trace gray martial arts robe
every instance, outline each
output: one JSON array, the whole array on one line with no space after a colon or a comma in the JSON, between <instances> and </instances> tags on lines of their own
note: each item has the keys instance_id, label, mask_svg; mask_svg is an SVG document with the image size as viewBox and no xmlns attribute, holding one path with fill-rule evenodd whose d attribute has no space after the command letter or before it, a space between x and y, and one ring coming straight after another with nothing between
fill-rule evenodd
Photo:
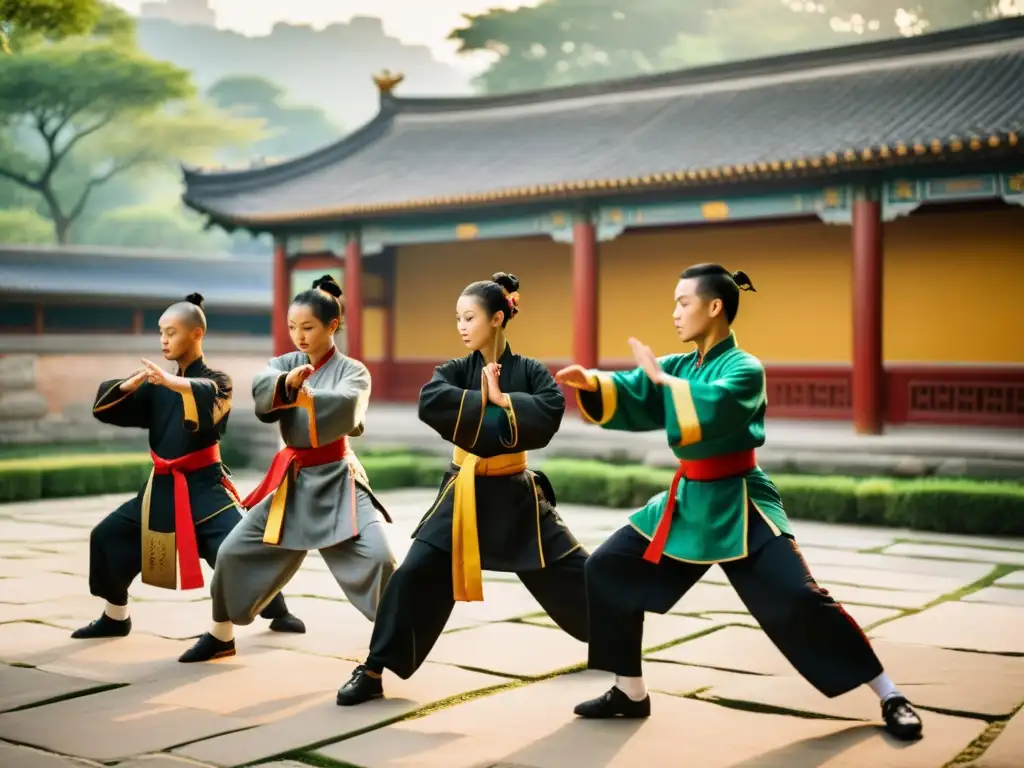
<instances>
[{"instance_id":1,"label":"gray martial arts robe","mask_svg":"<svg viewBox=\"0 0 1024 768\"><path fill-rule=\"evenodd\" d=\"M371 621L375 618L379 598L396 564L382 526L382 517L390 522L387 512L374 497L361 466L350 448L340 461L290 470L284 515L278 543L265 542L274 493L256 504L222 544L211 586L214 620L247 625L294 575L309 550L318 549L347 598ZM365 365L336 351L305 381L306 396L285 390L286 373L310 362L304 353L296 352L272 359L265 370L255 376L252 387L256 415L263 422L278 422L286 446L298 449L319 448L352 435L362 434L371 387L370 375Z\"/></svg>"}]
</instances>

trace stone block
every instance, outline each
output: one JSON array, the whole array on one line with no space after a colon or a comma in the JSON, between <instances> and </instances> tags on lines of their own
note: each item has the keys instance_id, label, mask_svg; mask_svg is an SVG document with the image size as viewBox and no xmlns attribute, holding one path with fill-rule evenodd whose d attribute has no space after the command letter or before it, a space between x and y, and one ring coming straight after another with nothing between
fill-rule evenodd
<instances>
[{"instance_id":1,"label":"stone block","mask_svg":"<svg viewBox=\"0 0 1024 768\"><path fill-rule=\"evenodd\" d=\"M587 721L575 717L571 710L577 702L601 694L607 687L606 675L572 674L492 695L372 731L318 749L318 754L350 764L380 768L475 768L498 765L537 768L565 768L569 766L599 766L609 768L698 765L702 768L779 767L813 766L820 768L934 768L948 762L985 727L981 721L933 715L929 737L913 744L897 743L883 734L877 725L792 717L735 710L708 703L653 693L651 718L643 721Z\"/></svg>"},{"instance_id":2,"label":"stone block","mask_svg":"<svg viewBox=\"0 0 1024 768\"><path fill-rule=\"evenodd\" d=\"M384 676L385 698L356 707L340 708L335 703L335 689L297 704L294 712L278 720L236 733L229 733L191 743L173 750L174 754L219 766L235 766L268 759L343 736L416 711L432 703L477 690L507 683L506 679L427 662L410 680L401 680L387 671ZM329 680L331 686L340 686L345 680Z\"/></svg>"},{"instance_id":3,"label":"stone block","mask_svg":"<svg viewBox=\"0 0 1024 768\"><path fill-rule=\"evenodd\" d=\"M937 647L993 653L1011 653L1024 654L1024 634L1021 630L1021 609L1011 606L958 602L949 602L940 604L923 612L890 622L873 631L873 636L891 641L917 644Z\"/></svg>"},{"instance_id":4,"label":"stone block","mask_svg":"<svg viewBox=\"0 0 1024 768\"><path fill-rule=\"evenodd\" d=\"M39 394L33 390L20 390L8 391L0 390L0 420L9 421L13 420L18 421L43 418L47 412L46 400Z\"/></svg>"}]
</instances>

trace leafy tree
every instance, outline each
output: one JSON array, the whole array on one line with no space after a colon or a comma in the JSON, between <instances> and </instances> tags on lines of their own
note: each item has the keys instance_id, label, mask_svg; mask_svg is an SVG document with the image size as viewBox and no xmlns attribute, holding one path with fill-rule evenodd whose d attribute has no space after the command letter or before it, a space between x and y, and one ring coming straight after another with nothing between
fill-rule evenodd
<instances>
[{"instance_id":1,"label":"leafy tree","mask_svg":"<svg viewBox=\"0 0 1024 768\"><path fill-rule=\"evenodd\" d=\"M597 0L585 3L574 0L545 0L536 6L513 9L493 9L478 15L465 15L466 26L451 33L449 39L459 41L459 52L489 52L498 55L498 60L477 82L487 93L533 89L553 85L636 75L660 70L660 52L675 45L681 34L698 35L703 31L709 10L730 4L730 0Z\"/></svg>"},{"instance_id":2,"label":"leafy tree","mask_svg":"<svg viewBox=\"0 0 1024 768\"><path fill-rule=\"evenodd\" d=\"M92 30L100 18L101 4L96 0L0 0L0 20L10 23L16 35L25 34L40 34L49 37L61 37L84 34Z\"/></svg>"},{"instance_id":3,"label":"leafy tree","mask_svg":"<svg viewBox=\"0 0 1024 768\"><path fill-rule=\"evenodd\" d=\"M19 142L19 151L0 158L0 175L40 195L60 243L68 242L72 224L81 216L94 190L129 170L158 166L195 156L229 142L252 137L254 127L186 101L194 92L188 73L168 63L147 59L130 48L123 40L72 39L58 44L39 46L9 58L0 69L0 128L32 137L32 146Z\"/></svg>"},{"instance_id":4,"label":"leafy tree","mask_svg":"<svg viewBox=\"0 0 1024 768\"><path fill-rule=\"evenodd\" d=\"M268 133L267 137L247 148L247 153L269 160L276 160L304 154L335 141L342 131L328 119L324 111L316 107L287 105L284 88L263 78L255 76L236 76L221 79L208 90L207 96L216 106L241 116L262 120Z\"/></svg>"},{"instance_id":5,"label":"leafy tree","mask_svg":"<svg viewBox=\"0 0 1024 768\"><path fill-rule=\"evenodd\" d=\"M857 41L909 35L973 23L996 16L1022 13L1021 0L919 0L914 5L901 0L631 0L595 0L585 3L574 0L543 0L538 6L493 10L465 17L466 24L448 37L459 42L459 52L487 52L498 56L496 61L476 82L487 93L507 92L636 75L688 66L845 44Z\"/></svg>"},{"instance_id":6,"label":"leafy tree","mask_svg":"<svg viewBox=\"0 0 1024 768\"><path fill-rule=\"evenodd\" d=\"M47 219L31 208L15 208L0 211L0 242L7 244L41 244L52 240L52 223Z\"/></svg>"},{"instance_id":7,"label":"leafy tree","mask_svg":"<svg viewBox=\"0 0 1024 768\"><path fill-rule=\"evenodd\" d=\"M162 203L149 203L106 211L96 218L77 240L81 243L127 247L151 247L158 244L162 248L186 250L213 250L226 247L230 239L223 233L212 234L203 231L204 220L198 215Z\"/></svg>"}]
</instances>

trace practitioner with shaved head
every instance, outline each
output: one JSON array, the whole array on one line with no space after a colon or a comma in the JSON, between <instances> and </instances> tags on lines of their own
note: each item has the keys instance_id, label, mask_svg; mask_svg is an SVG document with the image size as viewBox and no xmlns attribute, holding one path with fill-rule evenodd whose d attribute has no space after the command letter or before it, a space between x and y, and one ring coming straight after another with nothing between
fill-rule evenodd
<instances>
[{"instance_id":1,"label":"practitioner with shaved head","mask_svg":"<svg viewBox=\"0 0 1024 768\"><path fill-rule=\"evenodd\" d=\"M228 376L205 365L201 344L208 328L201 295L193 294L169 307L158 320L163 357L178 366L174 376L150 360L142 359L143 367L125 379L106 381L100 386L92 412L104 424L147 429L154 469L142 490L101 521L90 534L90 593L106 601L101 617L71 634L76 639L123 637L131 631L127 590L140 571L144 584L173 589L195 589L205 586L198 558L203 557L213 568L221 543L242 518L239 497L220 458L219 441L225 432L232 401L232 383ZM283 596L277 593L260 614L271 621L270 630L300 633L306 631L302 622L288 612Z\"/></svg>"}]
</instances>

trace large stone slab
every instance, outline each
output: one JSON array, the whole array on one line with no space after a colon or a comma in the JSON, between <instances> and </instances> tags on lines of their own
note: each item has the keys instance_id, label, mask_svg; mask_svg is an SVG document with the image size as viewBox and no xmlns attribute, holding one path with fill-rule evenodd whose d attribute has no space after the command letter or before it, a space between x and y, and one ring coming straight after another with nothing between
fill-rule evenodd
<instances>
[{"instance_id":1,"label":"large stone slab","mask_svg":"<svg viewBox=\"0 0 1024 768\"><path fill-rule=\"evenodd\" d=\"M294 613L303 619L307 626L306 634L296 634L273 632L268 629L268 622L258 618L250 627L236 627L237 645L241 654L248 647L294 650L316 655L351 660L365 658L374 625L349 603L315 598L288 598L289 606Z\"/></svg>"},{"instance_id":2,"label":"large stone slab","mask_svg":"<svg viewBox=\"0 0 1024 768\"><path fill-rule=\"evenodd\" d=\"M408 680L402 680L386 671L384 678L386 698L355 707L338 707L335 702L336 691L332 690L304 702L291 715L246 731L209 738L173 750L174 754L220 766L235 766L280 755L369 727L375 724L411 713L432 703L477 690L508 683L506 679L427 662Z\"/></svg>"},{"instance_id":3,"label":"large stone slab","mask_svg":"<svg viewBox=\"0 0 1024 768\"><path fill-rule=\"evenodd\" d=\"M587 645L562 632L523 623L493 623L442 635L429 656L431 661L506 675L528 677L539 676L585 662L587 657Z\"/></svg>"},{"instance_id":4,"label":"large stone slab","mask_svg":"<svg viewBox=\"0 0 1024 768\"><path fill-rule=\"evenodd\" d=\"M845 605L847 603L907 609L919 609L939 598L942 594L917 591L911 591L880 589L874 589L841 585L833 587L826 587L835 600Z\"/></svg>"},{"instance_id":5,"label":"large stone slab","mask_svg":"<svg viewBox=\"0 0 1024 768\"><path fill-rule=\"evenodd\" d=\"M0 664L0 713L32 704L68 696L97 688L97 682L90 680L45 672L36 669Z\"/></svg>"},{"instance_id":6,"label":"large stone slab","mask_svg":"<svg viewBox=\"0 0 1024 768\"><path fill-rule=\"evenodd\" d=\"M1024 568L1010 573L993 582L997 585L1002 586L1015 586L1024 587Z\"/></svg>"},{"instance_id":7,"label":"large stone slab","mask_svg":"<svg viewBox=\"0 0 1024 768\"><path fill-rule=\"evenodd\" d=\"M377 768L475 768L494 765L539 768L563 768L576 765L609 768L698 765L702 768L808 766L835 768L935 768L949 760L985 726L978 721L936 716L934 737L908 745L894 743L874 725L790 717L733 710L711 704L653 693L651 718L644 721L584 721L571 713L575 703L603 692L607 680L586 674L563 676L431 713L425 717L404 721L321 748L318 753L346 763Z\"/></svg>"},{"instance_id":8,"label":"large stone slab","mask_svg":"<svg viewBox=\"0 0 1024 768\"><path fill-rule=\"evenodd\" d=\"M272 722L297 714L322 697L325 691L334 692L348 679L354 666L352 662L281 650L274 650L249 657L244 664L222 666L216 673L193 679L153 696L148 703L157 706L197 708L219 715L243 718L258 723Z\"/></svg>"},{"instance_id":9,"label":"large stone slab","mask_svg":"<svg viewBox=\"0 0 1024 768\"><path fill-rule=\"evenodd\" d=\"M256 722L248 719L224 717L199 708L158 705L151 702L155 697L181 685L178 681L165 680L130 686L26 710L0 715L0 737L52 751L98 761L114 761L141 754L162 751L179 744L247 727Z\"/></svg>"},{"instance_id":10,"label":"large stone slab","mask_svg":"<svg viewBox=\"0 0 1024 768\"><path fill-rule=\"evenodd\" d=\"M1004 717L1015 708L1024 689L1024 679L1019 672L1010 679L992 678L992 685L980 686L968 660L952 671L938 667L926 668L927 659L920 658L920 649L915 650L917 658L899 658L886 647L880 649L890 673L896 680L901 690L911 701L920 706L984 717ZM842 696L827 699L801 677L734 675L728 680L713 684L710 690L701 694L703 698L752 703L794 711L844 718L874 721L880 717L878 699L868 687L862 686ZM922 718L927 722L932 714L921 711Z\"/></svg>"},{"instance_id":11,"label":"large stone slab","mask_svg":"<svg viewBox=\"0 0 1024 768\"><path fill-rule=\"evenodd\" d=\"M1015 607L975 603L949 602L940 604L921 613L905 617L883 625L873 632L874 636L888 640L947 648L1002 653L1024 653L1024 634L1021 630L1021 610Z\"/></svg>"},{"instance_id":12,"label":"large stone slab","mask_svg":"<svg viewBox=\"0 0 1024 768\"><path fill-rule=\"evenodd\" d=\"M726 684L738 679L744 680L755 676L703 667L699 667L682 664L652 661L648 656L643 665L643 675L649 690L680 696L690 695L703 690ZM610 686L614 676L609 674L607 679Z\"/></svg>"},{"instance_id":13,"label":"large stone slab","mask_svg":"<svg viewBox=\"0 0 1024 768\"><path fill-rule=\"evenodd\" d=\"M973 765L977 768L1020 768L1024 754L1024 709L1013 717L981 757L974 761Z\"/></svg>"},{"instance_id":14,"label":"large stone slab","mask_svg":"<svg viewBox=\"0 0 1024 768\"><path fill-rule=\"evenodd\" d=\"M177 658L191 644L186 641L174 641L134 632L129 637L97 640L72 640L67 630L29 622L19 622L0 625L0 660L10 663L30 664L44 671L106 683L123 683L194 674L193 669L204 666L185 667L177 662Z\"/></svg>"},{"instance_id":15,"label":"large stone slab","mask_svg":"<svg viewBox=\"0 0 1024 768\"><path fill-rule=\"evenodd\" d=\"M988 587L963 597L961 601L968 602L988 603L992 604L1014 606L1020 608L1024 608L1024 589L1017 589L997 587Z\"/></svg>"},{"instance_id":16,"label":"large stone slab","mask_svg":"<svg viewBox=\"0 0 1024 768\"><path fill-rule=\"evenodd\" d=\"M91 764L71 758L53 754L31 748L0 742L0 765L4 768L85 768Z\"/></svg>"},{"instance_id":17,"label":"large stone slab","mask_svg":"<svg viewBox=\"0 0 1024 768\"><path fill-rule=\"evenodd\" d=\"M919 574L909 575L898 571L890 571L839 565L820 565L813 568L813 575L819 584L831 589L834 584L836 590L842 585L868 588L926 592L937 597L958 590L970 583L975 579L950 576Z\"/></svg>"},{"instance_id":18,"label":"large stone slab","mask_svg":"<svg viewBox=\"0 0 1024 768\"><path fill-rule=\"evenodd\" d=\"M701 581L693 586L672 609L670 613L685 614L694 614L710 612L728 612L747 613L746 607L733 588L728 585L722 586Z\"/></svg>"},{"instance_id":19,"label":"large stone slab","mask_svg":"<svg viewBox=\"0 0 1024 768\"><path fill-rule=\"evenodd\" d=\"M816 547L800 547L813 573L820 566L847 566L897 572L905 574L904 578L912 578L911 574L917 574L952 577L965 580L969 583L987 576L992 570L992 564L977 562L955 562L917 557L904 557L893 554L869 554L850 552L841 550Z\"/></svg>"},{"instance_id":20,"label":"large stone slab","mask_svg":"<svg viewBox=\"0 0 1024 768\"><path fill-rule=\"evenodd\" d=\"M674 641L681 640L692 635L710 630L722 625L744 619L742 617L730 614L720 614L714 618L673 615L646 614L644 623L643 638L643 648L655 647ZM548 615L525 620L528 623L558 629L557 624Z\"/></svg>"},{"instance_id":21,"label":"large stone slab","mask_svg":"<svg viewBox=\"0 0 1024 768\"><path fill-rule=\"evenodd\" d=\"M960 560L980 563L1003 564L1024 566L1024 551L1016 551L963 546L956 546L905 542L896 544L886 550L886 555L897 555L936 558L940 558L948 560Z\"/></svg>"},{"instance_id":22,"label":"large stone slab","mask_svg":"<svg viewBox=\"0 0 1024 768\"><path fill-rule=\"evenodd\" d=\"M452 613L452 620L464 626L476 623L503 621L533 614L543 613L543 608L521 582L487 582L483 586L484 602L457 602ZM455 628L455 624L449 623L449 628Z\"/></svg>"},{"instance_id":23,"label":"large stone slab","mask_svg":"<svg viewBox=\"0 0 1024 768\"><path fill-rule=\"evenodd\" d=\"M822 696L802 679L766 636L760 631L729 627L702 638L649 655L650 660L668 660L683 664L753 673L724 678L725 691L715 683L708 695L767 704L795 710L827 715L856 718L877 715L877 700L850 695L831 700ZM990 717L1004 716L1013 710L1024 696L1024 658L954 651L919 645L877 641L873 645L877 655L892 678L914 702L933 708ZM755 675L770 676L772 680L793 679L800 685L786 683L776 686ZM658 669L665 664L647 664L645 669ZM978 685L978 680L989 681L983 686Z\"/></svg>"},{"instance_id":24,"label":"large stone slab","mask_svg":"<svg viewBox=\"0 0 1024 768\"><path fill-rule=\"evenodd\" d=\"M38 523L18 522L7 518L0 530L0 541L16 543L61 542L78 541L82 539L82 530L61 525L51 525Z\"/></svg>"},{"instance_id":25,"label":"large stone slab","mask_svg":"<svg viewBox=\"0 0 1024 768\"><path fill-rule=\"evenodd\" d=\"M34 573L30 576L23 576L19 578L8 578L4 580L3 588L0 592L0 603L26 604L69 597L88 596L88 585L80 577L49 573Z\"/></svg>"},{"instance_id":26,"label":"large stone slab","mask_svg":"<svg viewBox=\"0 0 1024 768\"><path fill-rule=\"evenodd\" d=\"M873 549L890 544L902 536L902 531L891 529L818 522L805 520L793 520L791 522L797 542L803 547L817 547L853 550Z\"/></svg>"},{"instance_id":27,"label":"large stone slab","mask_svg":"<svg viewBox=\"0 0 1024 768\"><path fill-rule=\"evenodd\" d=\"M164 754L139 756L117 764L117 768L203 768L202 764L188 760Z\"/></svg>"},{"instance_id":28,"label":"large stone slab","mask_svg":"<svg viewBox=\"0 0 1024 768\"><path fill-rule=\"evenodd\" d=\"M744 627L729 626L697 639L650 654L650 659L765 675L792 675L797 674L785 658L759 629Z\"/></svg>"}]
</instances>

